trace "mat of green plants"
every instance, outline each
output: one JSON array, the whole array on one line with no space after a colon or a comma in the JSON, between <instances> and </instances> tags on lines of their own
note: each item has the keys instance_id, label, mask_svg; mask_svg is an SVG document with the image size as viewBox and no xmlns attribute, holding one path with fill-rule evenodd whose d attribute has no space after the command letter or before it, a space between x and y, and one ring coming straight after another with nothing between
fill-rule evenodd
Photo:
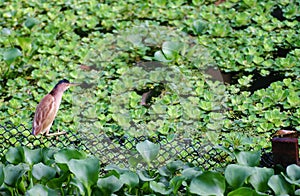
<instances>
[{"instance_id":1,"label":"mat of green plants","mask_svg":"<svg viewBox=\"0 0 300 196\"><path fill-rule=\"evenodd\" d=\"M211 171L207 171L180 161L174 161L162 166L158 170L140 169L130 170L126 168L121 168L113 164L105 167L106 173L99 176L100 168L100 164L98 159L92 156L87 155L83 152L73 149L59 149L47 148L31 150L25 147L10 147L6 154L4 164L0 163L0 195L24 195L28 196L41 195L148 195L216 195L220 196L225 195L231 196L250 195L262 196L265 195L299 195L300 191L300 166L293 164L284 169L263 168L258 166L260 159L260 153L255 151L249 152L242 151L234 154L238 163L228 165L223 172ZM150 165L155 159L155 155L146 150L145 146L150 146L156 149L160 147L155 144L148 141L140 143L137 147L139 152Z\"/></svg>"},{"instance_id":2,"label":"mat of green plants","mask_svg":"<svg viewBox=\"0 0 300 196\"><path fill-rule=\"evenodd\" d=\"M271 1L249 0L209 1L197 0L185 1L181 0L169 1L69 1L48 2L42 1L1 1L0 5L1 24L0 28L0 96L0 122L10 121L14 124L24 124L30 128L36 105L44 97L60 79L65 78L83 85L71 89L65 93L61 107L52 130L66 130L70 132L84 131L101 132L116 137L127 135L136 136L145 135L149 136L181 134L190 138L197 138L206 133L213 139L222 131L235 135L241 133L238 137L251 136L249 140L263 140L262 145L267 145L269 136L275 131L282 128L299 129L300 102L299 95L300 48L299 1ZM212 70L220 76L215 79L206 70Z\"/></svg>"}]
</instances>

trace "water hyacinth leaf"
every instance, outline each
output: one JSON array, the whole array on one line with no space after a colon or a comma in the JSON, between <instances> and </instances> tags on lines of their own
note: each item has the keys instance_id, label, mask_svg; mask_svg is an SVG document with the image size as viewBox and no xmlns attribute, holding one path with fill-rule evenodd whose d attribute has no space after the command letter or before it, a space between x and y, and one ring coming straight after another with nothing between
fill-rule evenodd
<instances>
[{"instance_id":1,"label":"water hyacinth leaf","mask_svg":"<svg viewBox=\"0 0 300 196\"><path fill-rule=\"evenodd\" d=\"M158 61L168 63L166 62L170 62L173 60L167 59L167 58L163 53L162 51L157 51L156 53L155 51L154 58L157 62Z\"/></svg>"},{"instance_id":2,"label":"water hyacinth leaf","mask_svg":"<svg viewBox=\"0 0 300 196\"><path fill-rule=\"evenodd\" d=\"M137 174L133 172L129 171L126 172L120 175L120 181L127 185L131 188L132 188L136 187L139 183L139 178Z\"/></svg>"},{"instance_id":3,"label":"water hyacinth leaf","mask_svg":"<svg viewBox=\"0 0 300 196\"><path fill-rule=\"evenodd\" d=\"M43 157L43 161L42 162L48 165L50 165L55 162L54 158L54 154L58 151L51 148L42 148L42 152L41 152Z\"/></svg>"},{"instance_id":4,"label":"water hyacinth leaf","mask_svg":"<svg viewBox=\"0 0 300 196\"><path fill-rule=\"evenodd\" d=\"M9 65L11 65L18 57L22 56L22 52L17 48L9 48L11 49L6 49L8 50L4 51L3 56L4 61Z\"/></svg>"},{"instance_id":5,"label":"water hyacinth leaf","mask_svg":"<svg viewBox=\"0 0 300 196\"><path fill-rule=\"evenodd\" d=\"M24 162L24 149L21 147L10 147L5 155L6 160L11 163L13 164L17 164L23 162Z\"/></svg>"},{"instance_id":6,"label":"water hyacinth leaf","mask_svg":"<svg viewBox=\"0 0 300 196\"><path fill-rule=\"evenodd\" d=\"M24 164L25 163L21 163L17 165L7 165L4 169L4 174L5 178L4 180L5 184L9 185L10 186L15 187L19 182L21 178L29 169L28 165Z\"/></svg>"},{"instance_id":7,"label":"water hyacinth leaf","mask_svg":"<svg viewBox=\"0 0 300 196\"><path fill-rule=\"evenodd\" d=\"M43 157L42 158L42 153L40 152L42 152L40 148L38 149L36 149L32 150L25 147L24 146L24 150L25 162L30 164L31 165L41 162L41 161Z\"/></svg>"},{"instance_id":8,"label":"water hyacinth leaf","mask_svg":"<svg viewBox=\"0 0 300 196\"><path fill-rule=\"evenodd\" d=\"M100 171L100 167L99 160L95 158L85 158L87 159L82 159L76 160L78 159L73 159L71 160L67 163L70 170L85 186L86 187L90 187L95 184L97 183L99 171Z\"/></svg>"},{"instance_id":9,"label":"water hyacinth leaf","mask_svg":"<svg viewBox=\"0 0 300 196\"><path fill-rule=\"evenodd\" d=\"M168 189L163 183L154 181L151 181L150 184L150 188L155 192L159 193L163 195L169 195L172 191L172 189Z\"/></svg>"},{"instance_id":10,"label":"water hyacinth leaf","mask_svg":"<svg viewBox=\"0 0 300 196\"><path fill-rule=\"evenodd\" d=\"M48 180L52 179L55 175L56 174L56 170L53 168L49 166L43 164L43 163L40 163L33 165L32 171L32 175L38 180L39 180L43 179Z\"/></svg>"},{"instance_id":11,"label":"water hyacinth leaf","mask_svg":"<svg viewBox=\"0 0 300 196\"><path fill-rule=\"evenodd\" d=\"M4 167L4 166L1 162L0 165L0 188L1 186L2 185L4 181L4 176L5 178L4 174L4 169L3 171Z\"/></svg>"},{"instance_id":12,"label":"water hyacinth leaf","mask_svg":"<svg viewBox=\"0 0 300 196\"><path fill-rule=\"evenodd\" d=\"M238 188L242 186L245 182L248 177L252 174L252 170L253 170L251 167L239 165L233 164L226 166L225 175L226 181L227 181L229 185L230 185L234 188Z\"/></svg>"},{"instance_id":13,"label":"water hyacinth leaf","mask_svg":"<svg viewBox=\"0 0 300 196\"><path fill-rule=\"evenodd\" d=\"M167 170L169 169L165 166L161 167L158 169L159 174L162 176L169 177L167 176L172 176L172 172L171 174L170 170Z\"/></svg>"},{"instance_id":14,"label":"water hyacinth leaf","mask_svg":"<svg viewBox=\"0 0 300 196\"><path fill-rule=\"evenodd\" d=\"M118 166L114 164L109 164L111 165L107 165L104 169L106 171L115 171L120 174L122 174L129 171L129 170L125 168L125 169Z\"/></svg>"},{"instance_id":15,"label":"water hyacinth leaf","mask_svg":"<svg viewBox=\"0 0 300 196\"><path fill-rule=\"evenodd\" d=\"M163 43L162 47L162 51L164 55L167 59L175 59L177 54L179 54L180 51L182 47L182 44L178 43L180 42L175 42L167 41Z\"/></svg>"},{"instance_id":16,"label":"water hyacinth leaf","mask_svg":"<svg viewBox=\"0 0 300 196\"><path fill-rule=\"evenodd\" d=\"M70 182L70 184L71 184L78 188L79 191L81 195L85 195L87 193L87 189L85 187L81 181L80 183L80 180L75 177L76 178L72 178Z\"/></svg>"},{"instance_id":17,"label":"water hyacinth leaf","mask_svg":"<svg viewBox=\"0 0 300 196\"><path fill-rule=\"evenodd\" d=\"M170 172L174 173L179 170L183 168L184 167L184 163L181 161L173 161L169 163L165 166L169 169L167 170L172 171Z\"/></svg>"},{"instance_id":18,"label":"water hyacinth leaf","mask_svg":"<svg viewBox=\"0 0 300 196\"><path fill-rule=\"evenodd\" d=\"M173 193L176 194L181 186L183 182L185 179L185 177L181 176L174 176L170 181L170 186Z\"/></svg>"},{"instance_id":19,"label":"water hyacinth leaf","mask_svg":"<svg viewBox=\"0 0 300 196\"><path fill-rule=\"evenodd\" d=\"M39 23L39 22L36 18L28 17L25 22L24 24L28 29L32 29L35 25Z\"/></svg>"},{"instance_id":20,"label":"water hyacinth leaf","mask_svg":"<svg viewBox=\"0 0 300 196\"><path fill-rule=\"evenodd\" d=\"M74 159L83 159L87 156L85 154L75 149L65 149L61 150L54 154L55 161L58 163L65 163L65 164L69 162L69 160Z\"/></svg>"},{"instance_id":21,"label":"water hyacinth leaf","mask_svg":"<svg viewBox=\"0 0 300 196\"><path fill-rule=\"evenodd\" d=\"M153 177L149 176L150 175L145 172L147 171L139 171L141 170L137 171L137 173L140 179L145 182L150 181L156 180L154 179L157 177Z\"/></svg>"},{"instance_id":22,"label":"water hyacinth leaf","mask_svg":"<svg viewBox=\"0 0 300 196\"><path fill-rule=\"evenodd\" d=\"M295 164L291 164L293 165L289 165L286 170L286 175L283 174L286 180L290 183L295 185L300 186L300 166L299 166Z\"/></svg>"},{"instance_id":23,"label":"water hyacinth leaf","mask_svg":"<svg viewBox=\"0 0 300 196\"><path fill-rule=\"evenodd\" d=\"M205 172L204 172L200 175L196 177L191 181L190 188L190 192L199 195L223 195L225 191L225 179L220 173L209 171Z\"/></svg>"},{"instance_id":24,"label":"water hyacinth leaf","mask_svg":"<svg viewBox=\"0 0 300 196\"><path fill-rule=\"evenodd\" d=\"M52 196L61 195L58 192L45 186L40 184L37 184L35 185L25 193L25 196Z\"/></svg>"},{"instance_id":25,"label":"water hyacinth leaf","mask_svg":"<svg viewBox=\"0 0 300 196\"><path fill-rule=\"evenodd\" d=\"M156 158L159 152L160 148L159 144L155 144L147 140L146 140L142 142L141 142L136 145L136 149L147 163L150 164L150 162Z\"/></svg>"},{"instance_id":26,"label":"water hyacinth leaf","mask_svg":"<svg viewBox=\"0 0 300 196\"><path fill-rule=\"evenodd\" d=\"M113 176L111 176L104 178L100 178L97 183L97 185L100 189L104 195L110 195L115 192L121 189L123 185L123 182L116 177L112 175Z\"/></svg>"},{"instance_id":27,"label":"water hyacinth leaf","mask_svg":"<svg viewBox=\"0 0 300 196\"><path fill-rule=\"evenodd\" d=\"M66 181L69 177L71 173L70 172L70 171L66 172L65 172L62 174L57 178L53 178L47 182L47 186L51 188L56 189L62 187L62 186Z\"/></svg>"},{"instance_id":28,"label":"water hyacinth leaf","mask_svg":"<svg viewBox=\"0 0 300 196\"><path fill-rule=\"evenodd\" d=\"M280 175L274 175L269 179L268 184L270 188L274 191L275 195L292 195L293 193L293 189L290 183L289 185L284 178Z\"/></svg>"},{"instance_id":29,"label":"water hyacinth leaf","mask_svg":"<svg viewBox=\"0 0 300 196\"><path fill-rule=\"evenodd\" d=\"M182 171L182 176L186 178L184 179L190 180L198 176L203 173L199 168L191 167L192 168L187 168Z\"/></svg>"},{"instance_id":30,"label":"water hyacinth leaf","mask_svg":"<svg viewBox=\"0 0 300 196\"><path fill-rule=\"evenodd\" d=\"M260 159L260 152L258 151L251 151L249 152L243 151L239 152L236 152L235 154L237 161L240 165L251 166L249 167L257 166L259 165Z\"/></svg>"},{"instance_id":31,"label":"water hyacinth leaf","mask_svg":"<svg viewBox=\"0 0 300 196\"><path fill-rule=\"evenodd\" d=\"M266 192L268 189L269 191L268 183L268 179L269 181L270 177L274 175L274 170L270 168L263 168L255 167L253 171L251 177L250 175L249 181L253 187L254 187L256 191L261 192Z\"/></svg>"},{"instance_id":32,"label":"water hyacinth leaf","mask_svg":"<svg viewBox=\"0 0 300 196\"><path fill-rule=\"evenodd\" d=\"M246 187L241 187L239 188L234 190L228 193L228 196L236 196L249 195L254 196L265 195L263 194L259 194L254 190L250 188Z\"/></svg>"}]
</instances>

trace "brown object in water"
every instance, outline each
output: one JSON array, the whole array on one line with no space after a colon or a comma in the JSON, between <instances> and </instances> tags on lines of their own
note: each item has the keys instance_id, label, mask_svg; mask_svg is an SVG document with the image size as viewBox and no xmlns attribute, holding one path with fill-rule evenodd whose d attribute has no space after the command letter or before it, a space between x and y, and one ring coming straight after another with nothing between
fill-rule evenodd
<instances>
[{"instance_id":1,"label":"brown object in water","mask_svg":"<svg viewBox=\"0 0 300 196\"><path fill-rule=\"evenodd\" d=\"M272 146L273 160L275 165L279 164L283 166L284 167L286 167L291 164L298 164L299 166L299 153L298 138L287 137L279 138L281 137L276 137L272 139Z\"/></svg>"}]
</instances>

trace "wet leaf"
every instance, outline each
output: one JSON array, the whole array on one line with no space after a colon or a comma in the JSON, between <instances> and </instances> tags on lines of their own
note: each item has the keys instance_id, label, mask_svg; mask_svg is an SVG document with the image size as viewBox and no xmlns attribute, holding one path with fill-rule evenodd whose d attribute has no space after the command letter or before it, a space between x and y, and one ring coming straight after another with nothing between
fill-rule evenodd
<instances>
[{"instance_id":1,"label":"wet leaf","mask_svg":"<svg viewBox=\"0 0 300 196\"><path fill-rule=\"evenodd\" d=\"M57 171L53 168L43 164L44 163L39 163L34 165L33 166L32 171L32 175L38 180L42 180L42 179L47 181L51 179L55 176L56 172Z\"/></svg>"},{"instance_id":2,"label":"wet leaf","mask_svg":"<svg viewBox=\"0 0 300 196\"><path fill-rule=\"evenodd\" d=\"M196 177L191 181L190 188L190 192L199 195L223 195L225 191L225 178L219 173L208 171L209 172L204 172L200 175Z\"/></svg>"},{"instance_id":3,"label":"wet leaf","mask_svg":"<svg viewBox=\"0 0 300 196\"><path fill-rule=\"evenodd\" d=\"M24 149L21 147L10 147L5 155L7 161L11 163L16 164L23 162L24 162Z\"/></svg>"},{"instance_id":4,"label":"wet leaf","mask_svg":"<svg viewBox=\"0 0 300 196\"><path fill-rule=\"evenodd\" d=\"M154 181L151 181L150 184L150 188L155 192L159 193L163 195L169 195L172 191L172 189L168 189L163 183Z\"/></svg>"},{"instance_id":5,"label":"wet leaf","mask_svg":"<svg viewBox=\"0 0 300 196\"><path fill-rule=\"evenodd\" d=\"M58 192L45 186L40 184L37 184L35 185L24 194L27 196L56 196L61 195Z\"/></svg>"},{"instance_id":6,"label":"wet leaf","mask_svg":"<svg viewBox=\"0 0 300 196\"><path fill-rule=\"evenodd\" d=\"M12 187L16 187L20 181L22 176L29 170L29 167L25 164L21 163L17 165L8 165L4 167L4 174L5 178L4 180L5 184L6 184Z\"/></svg>"},{"instance_id":7,"label":"wet leaf","mask_svg":"<svg viewBox=\"0 0 300 196\"><path fill-rule=\"evenodd\" d=\"M238 163L242 165L254 167L252 166L258 166L260 161L260 152L258 151L245 152L247 151L243 152L239 152L235 153L236 158Z\"/></svg>"},{"instance_id":8,"label":"wet leaf","mask_svg":"<svg viewBox=\"0 0 300 196\"><path fill-rule=\"evenodd\" d=\"M159 144L155 144L147 140L142 142L141 142L136 145L136 148L143 158L148 164L156 158L159 152L160 147Z\"/></svg>"},{"instance_id":9,"label":"wet leaf","mask_svg":"<svg viewBox=\"0 0 300 196\"><path fill-rule=\"evenodd\" d=\"M86 187L90 187L95 184L96 184L98 179L98 175L100 170L99 160L95 158L87 158L85 159L78 159L80 160L75 159L71 159L67 164L70 170L74 175L75 173L76 178L80 180L85 186Z\"/></svg>"},{"instance_id":10,"label":"wet leaf","mask_svg":"<svg viewBox=\"0 0 300 196\"><path fill-rule=\"evenodd\" d=\"M251 167L238 165L234 164L230 164L232 165L228 165L225 170L225 176L226 180L230 186L231 185L234 188L238 188L242 186L250 175L252 174L253 170Z\"/></svg>"},{"instance_id":11,"label":"wet leaf","mask_svg":"<svg viewBox=\"0 0 300 196\"><path fill-rule=\"evenodd\" d=\"M110 176L105 178L100 178L97 183L98 188L99 187L102 192L102 194L109 195L110 195L115 192L119 190L120 190L123 185L123 182L122 182L117 178L114 176Z\"/></svg>"},{"instance_id":12,"label":"wet leaf","mask_svg":"<svg viewBox=\"0 0 300 196\"><path fill-rule=\"evenodd\" d=\"M13 63L18 57L22 56L22 52L19 49L15 48L9 48L11 49L6 49L8 50L4 51L3 56L4 61L9 65Z\"/></svg>"}]
</instances>

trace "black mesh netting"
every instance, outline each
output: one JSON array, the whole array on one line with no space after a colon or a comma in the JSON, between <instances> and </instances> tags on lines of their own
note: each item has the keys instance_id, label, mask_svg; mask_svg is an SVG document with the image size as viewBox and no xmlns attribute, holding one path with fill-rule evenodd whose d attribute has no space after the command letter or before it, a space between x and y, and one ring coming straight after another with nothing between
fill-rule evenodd
<instances>
[{"instance_id":1,"label":"black mesh netting","mask_svg":"<svg viewBox=\"0 0 300 196\"><path fill-rule=\"evenodd\" d=\"M104 134L84 133L79 133L75 134L71 133L55 137L35 136L31 135L31 130L22 125L16 126L10 123L6 123L0 126L0 158L4 156L9 147L14 146L25 146L31 149L43 147L55 147L57 148L72 147L98 157L103 167L109 164L114 164L123 167L130 167L130 160L139 158L136 146L139 142L147 140L160 145L160 150L158 155L153 164L154 167L158 167L171 160L181 160L203 168L204 169L210 169L223 168L234 161L227 153L211 143L200 139L196 141L178 137L170 139L166 137L140 137L136 138L123 136L123 137L113 139ZM263 165L267 165L271 163L270 155L265 157L262 161Z\"/></svg>"}]
</instances>

